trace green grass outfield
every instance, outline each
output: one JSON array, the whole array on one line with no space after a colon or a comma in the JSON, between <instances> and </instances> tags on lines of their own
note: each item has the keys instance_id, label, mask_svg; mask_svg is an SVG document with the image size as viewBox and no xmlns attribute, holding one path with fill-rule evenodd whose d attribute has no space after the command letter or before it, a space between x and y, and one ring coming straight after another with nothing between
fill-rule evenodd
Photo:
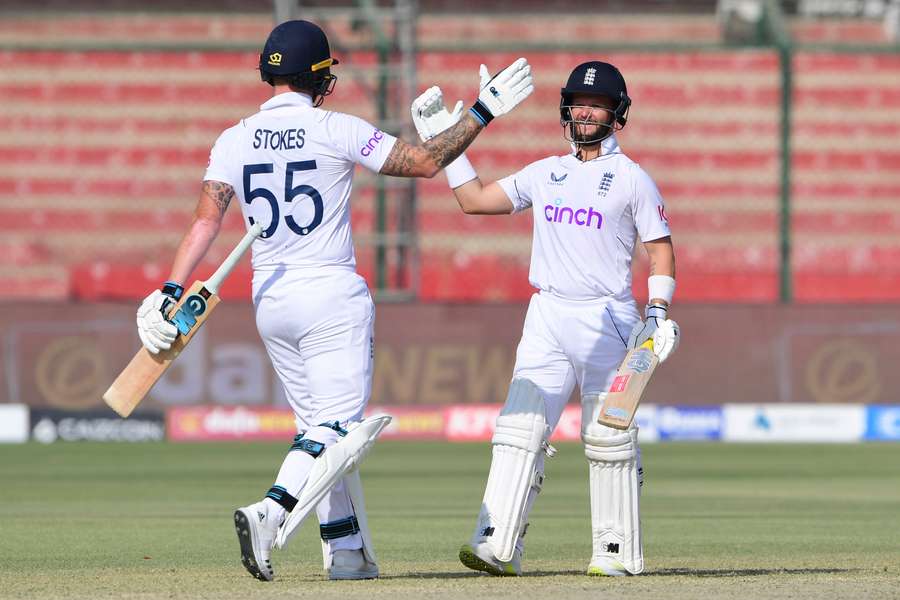
<instances>
[{"instance_id":1,"label":"green grass outfield","mask_svg":"<svg viewBox=\"0 0 900 600\"><path fill-rule=\"evenodd\" d=\"M383 577L375 582L323 582L315 519L306 523L288 550L274 554L275 583L254 581L241 567L232 522L232 509L260 498L270 484L288 444L73 444L0 446L0 598L270 599L275 598L576 598L705 598L900 598L900 445L776 445L660 444L644 446L646 480L643 497L646 573L639 577L613 579L584 577L590 551L586 461L579 445L560 445L558 456L549 460L544 490L532 515L523 578L493 578L467 571L456 560L457 547L468 538L479 506L490 455L489 444L379 442L363 468L370 518Z\"/></svg>"}]
</instances>

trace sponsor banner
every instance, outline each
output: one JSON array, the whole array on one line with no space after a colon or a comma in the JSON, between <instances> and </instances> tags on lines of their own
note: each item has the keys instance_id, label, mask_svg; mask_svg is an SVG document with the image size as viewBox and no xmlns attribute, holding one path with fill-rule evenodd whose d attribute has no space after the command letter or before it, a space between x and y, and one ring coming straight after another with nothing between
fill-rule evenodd
<instances>
[{"instance_id":1,"label":"sponsor banner","mask_svg":"<svg viewBox=\"0 0 900 600\"><path fill-rule=\"evenodd\" d=\"M22 404L0 404L0 443L22 443L27 441L29 437L29 410L27 406Z\"/></svg>"},{"instance_id":2,"label":"sponsor banner","mask_svg":"<svg viewBox=\"0 0 900 600\"><path fill-rule=\"evenodd\" d=\"M659 407L652 404L640 404L635 416L635 423L639 429L638 434L638 443L656 442L660 440L658 424L658 413Z\"/></svg>"},{"instance_id":3,"label":"sponsor banner","mask_svg":"<svg viewBox=\"0 0 900 600\"><path fill-rule=\"evenodd\" d=\"M681 441L688 440L719 440L722 432L722 411L720 407L694 407L666 406L657 408L656 415L656 423L658 430L658 439L665 440Z\"/></svg>"},{"instance_id":4,"label":"sponsor banner","mask_svg":"<svg viewBox=\"0 0 900 600\"><path fill-rule=\"evenodd\" d=\"M447 407L445 413L445 440L457 442L490 440L493 434L495 421L502 407L500 404L477 404L475 405L458 405Z\"/></svg>"},{"instance_id":5,"label":"sponsor banner","mask_svg":"<svg viewBox=\"0 0 900 600\"><path fill-rule=\"evenodd\" d=\"M183 442L192 441L266 441L287 441L297 434L297 427L292 409L285 407L275 407L271 408L247 406L230 407L210 406L194 407L176 407L167 411L167 421L170 440ZM392 422L381 434L381 439L444 439L445 416L443 407L401 407L380 405L367 408L366 415L385 413L393 417Z\"/></svg>"},{"instance_id":6,"label":"sponsor banner","mask_svg":"<svg viewBox=\"0 0 900 600\"><path fill-rule=\"evenodd\" d=\"M728 402L753 405L759 402L878 405L897 403L894 392L900 385L900 306L801 306L765 305L689 306L679 306L678 321L694 342L683 346L655 372L642 401L659 405L717 406L722 402L722 390L727 390ZM521 304L446 305L380 303L377 308L372 402L414 407L494 404L506 397L527 305ZM7 303L0 317L0 401L59 410L103 409L101 395L139 347L132 306L107 303L77 304L51 303ZM286 407L285 396L257 332L250 303L222 304L141 404L143 408L194 407L208 405ZM722 344L721 332L726 330L742 344Z\"/></svg>"},{"instance_id":7,"label":"sponsor banner","mask_svg":"<svg viewBox=\"0 0 900 600\"><path fill-rule=\"evenodd\" d=\"M123 419L109 411L97 411L77 412L53 410L33 409L31 413L31 436L33 440L47 444L59 441L132 442L153 442L165 440L165 426L162 414L149 412L134 413L127 419Z\"/></svg>"},{"instance_id":8,"label":"sponsor banner","mask_svg":"<svg viewBox=\"0 0 900 600\"><path fill-rule=\"evenodd\" d=\"M292 409L281 407L248 407L198 406L196 407L175 407L167 411L166 420L170 440L183 442L187 441L290 440L297 434L297 427Z\"/></svg>"},{"instance_id":9,"label":"sponsor banner","mask_svg":"<svg viewBox=\"0 0 900 600\"><path fill-rule=\"evenodd\" d=\"M378 439L429 440L444 440L445 407L413 407L381 406L369 406L365 416L377 414L387 414L393 417L391 422Z\"/></svg>"},{"instance_id":10,"label":"sponsor banner","mask_svg":"<svg viewBox=\"0 0 900 600\"><path fill-rule=\"evenodd\" d=\"M551 441L555 442L562 441L580 441L581 429L581 421L582 411L580 405L567 404L564 409L559 421L551 437Z\"/></svg>"},{"instance_id":11,"label":"sponsor banner","mask_svg":"<svg viewBox=\"0 0 900 600\"><path fill-rule=\"evenodd\" d=\"M494 431L495 421L502 407L499 403L494 405L457 405L446 408L446 440L451 441L490 441ZM581 441L581 405L569 404L564 408L556 428L551 438L551 442L570 441ZM635 420L639 430L639 442L653 442L659 439L656 423L656 415L657 407L653 405L640 405Z\"/></svg>"},{"instance_id":12,"label":"sponsor banner","mask_svg":"<svg viewBox=\"0 0 900 600\"><path fill-rule=\"evenodd\" d=\"M866 407L866 424L865 439L873 441L896 441L900 440L900 405L893 406L870 406Z\"/></svg>"},{"instance_id":13,"label":"sponsor banner","mask_svg":"<svg viewBox=\"0 0 900 600\"><path fill-rule=\"evenodd\" d=\"M857 442L863 439L866 423L866 411L864 406L852 405L779 404L739 405L728 404L724 406L722 439L727 441L748 442Z\"/></svg>"}]
</instances>

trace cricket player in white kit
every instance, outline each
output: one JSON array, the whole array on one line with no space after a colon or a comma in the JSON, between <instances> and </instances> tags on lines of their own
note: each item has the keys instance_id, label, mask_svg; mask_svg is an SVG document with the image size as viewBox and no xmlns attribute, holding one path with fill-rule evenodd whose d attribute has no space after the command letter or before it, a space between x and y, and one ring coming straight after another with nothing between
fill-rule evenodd
<instances>
[{"instance_id":1,"label":"cricket player in white kit","mask_svg":"<svg viewBox=\"0 0 900 600\"><path fill-rule=\"evenodd\" d=\"M339 63L331 55L327 37L317 25L306 21L288 21L276 27L267 40L258 64L262 79L274 87L274 96L256 113L223 132L213 147L193 223L177 252L169 280L145 299L136 316L141 340L151 353L169 348L178 331L167 319L168 311L183 291L182 284L201 260L218 232L226 207L235 196L247 224L262 223L265 231L252 245L253 297L258 330L296 416L298 432L271 488L260 501L237 510L234 515L243 565L256 578L269 581L275 576L269 556L273 547L283 547L313 508L318 515L326 571L330 579L361 579L379 576L356 467L390 417L361 418L371 392L374 308L365 280L357 274L348 212L355 164L377 173L405 177L431 177L461 154L491 119L510 111L533 91L529 64L521 58L480 87L477 103L451 128L420 146L411 146L359 118L317 108L334 87L331 67Z\"/></svg>"},{"instance_id":2,"label":"cricket player in white kit","mask_svg":"<svg viewBox=\"0 0 900 600\"><path fill-rule=\"evenodd\" d=\"M576 384L582 393L582 438L589 463L593 553L587 572L591 575L635 575L643 570L638 497L643 478L636 426L625 432L598 424L599 408L626 351L652 338L661 362L678 346L679 327L666 316L675 288L674 252L663 200L651 178L620 149L614 132L626 124L630 102L622 73L608 63L593 61L576 66L561 92L560 117L566 139L572 143L572 154L544 158L499 181L483 185L464 155L446 168L449 183L463 211L470 214L509 214L533 208L534 230L529 281L538 291L530 300L507 400L498 418L493 439L493 456L481 510L471 540L460 549L460 559L465 566L497 575L519 575L529 512L543 483L544 459L556 451L547 443ZM444 107L439 88L432 88L413 102L412 113L421 137L426 140L454 124L461 105L451 114ZM649 301L642 321L631 291L631 259L638 238L650 257Z\"/></svg>"}]
</instances>

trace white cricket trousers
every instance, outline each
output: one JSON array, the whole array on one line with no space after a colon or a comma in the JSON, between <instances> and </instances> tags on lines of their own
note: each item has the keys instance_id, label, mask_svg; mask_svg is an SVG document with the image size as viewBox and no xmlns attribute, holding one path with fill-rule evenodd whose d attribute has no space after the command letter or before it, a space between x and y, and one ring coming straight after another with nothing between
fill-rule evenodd
<instances>
[{"instance_id":1,"label":"white cricket trousers","mask_svg":"<svg viewBox=\"0 0 900 600\"><path fill-rule=\"evenodd\" d=\"M323 423L333 421L345 422L360 420L370 397L373 368L374 340L374 305L364 279L354 271L346 268L316 268L315 270L297 269L274 271L255 271L253 279L253 293L258 330L296 418L299 433Z\"/></svg>"},{"instance_id":2,"label":"white cricket trousers","mask_svg":"<svg viewBox=\"0 0 900 600\"><path fill-rule=\"evenodd\" d=\"M527 378L540 389L546 402L546 419L554 430L577 382L582 394L607 391L611 383L612 377L626 353L628 336L640 316L634 300L624 301L608 298L585 300L569 300L541 291L531 297L517 353L513 378Z\"/></svg>"},{"instance_id":3,"label":"white cricket trousers","mask_svg":"<svg viewBox=\"0 0 900 600\"><path fill-rule=\"evenodd\" d=\"M337 421L343 425L360 420L370 397L374 354L374 305L364 279L349 268L319 268L312 270L298 269L254 272L253 291L257 326L274 368L284 387L286 396L295 414L299 434L325 423ZM343 482L339 481L315 508L320 524L333 523L354 515L355 511ZM312 464L309 455L288 453L277 480L295 483L305 481ZM332 555L337 550L361 549L363 542L359 532L348 536L324 541L326 554ZM333 443L337 436L330 430L327 442L320 426L314 439L323 443Z\"/></svg>"}]
</instances>

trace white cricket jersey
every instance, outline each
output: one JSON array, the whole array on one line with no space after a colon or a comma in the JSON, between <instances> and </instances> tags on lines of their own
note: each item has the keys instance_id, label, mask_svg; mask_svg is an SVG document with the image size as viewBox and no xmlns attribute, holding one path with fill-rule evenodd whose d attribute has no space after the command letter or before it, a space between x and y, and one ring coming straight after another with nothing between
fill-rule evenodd
<instances>
[{"instance_id":1,"label":"white cricket jersey","mask_svg":"<svg viewBox=\"0 0 900 600\"><path fill-rule=\"evenodd\" d=\"M252 247L253 269L258 270L292 269L334 266L355 270L356 263L351 234L349 203L355 164L361 164L376 173L380 170L397 139L355 116L313 108L310 96L292 92L278 95L261 105L259 112L223 132L214 145L204 180L220 181L232 186L246 220L250 223L261 222L265 228L262 238L255 241Z\"/></svg>"},{"instance_id":2,"label":"white cricket jersey","mask_svg":"<svg viewBox=\"0 0 900 600\"><path fill-rule=\"evenodd\" d=\"M631 300L631 261L637 238L645 242L669 236L670 232L662 198L655 184L643 169L620 151L613 135L603 143L603 155L585 163L571 155L550 157L534 162L518 172L498 182L511 200L515 213L533 206L534 230L529 280L535 288L569 299L582 300L611 296L621 300Z\"/></svg>"}]
</instances>

